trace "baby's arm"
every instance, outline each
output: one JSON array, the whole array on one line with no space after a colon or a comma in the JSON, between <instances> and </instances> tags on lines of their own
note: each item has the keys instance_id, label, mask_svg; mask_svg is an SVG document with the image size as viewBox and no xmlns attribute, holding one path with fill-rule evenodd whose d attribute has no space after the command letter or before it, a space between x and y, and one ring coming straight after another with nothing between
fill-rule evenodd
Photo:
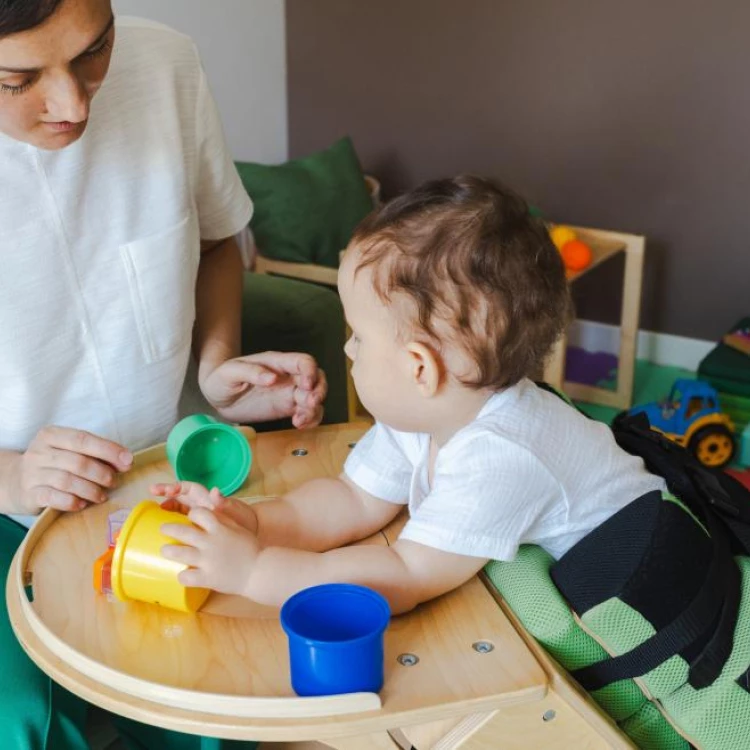
<instances>
[{"instance_id":1,"label":"baby's arm","mask_svg":"<svg viewBox=\"0 0 750 750\"><path fill-rule=\"evenodd\" d=\"M165 524L162 532L183 544L165 546L162 551L165 557L190 566L179 575L183 585L211 588L225 593L242 595L263 604L279 606L291 595L305 588L323 583L340 582L358 583L379 590L388 600L394 613L406 612L418 604L453 589L470 578L486 563L486 559L444 552L412 541L400 540L393 546L362 545L315 552L276 546L261 548L254 534L224 514L201 507L192 509L189 516L195 525Z\"/></svg>"},{"instance_id":2,"label":"baby's arm","mask_svg":"<svg viewBox=\"0 0 750 750\"><path fill-rule=\"evenodd\" d=\"M359 545L317 553L274 547L266 548L259 553L252 568L243 594L254 601L277 606L294 593L302 589L319 584L335 582L357 583L377 590L387 598L394 614L406 612L422 602L430 600L459 586L476 574L486 564L487 559L449 553L411 541L399 540L392 546Z\"/></svg>"},{"instance_id":3,"label":"baby's arm","mask_svg":"<svg viewBox=\"0 0 750 750\"><path fill-rule=\"evenodd\" d=\"M150 490L156 495L166 497L165 507L186 512L194 508L207 508L227 516L240 526L254 533L261 548L273 546L308 550L318 552L342 546L367 537L385 527L402 509L402 505L382 500L368 494L343 475L337 479L325 478L311 480L283 496L251 505L234 498L225 498L215 489L208 491L200 485L188 482L171 485L153 485Z\"/></svg>"},{"instance_id":4,"label":"baby's arm","mask_svg":"<svg viewBox=\"0 0 750 750\"><path fill-rule=\"evenodd\" d=\"M382 529L402 511L405 506L379 499L362 490L343 474L338 478L321 478L309 481L276 500L258 503L253 506L258 522L257 533L261 547L282 547L319 552L343 546L365 538Z\"/></svg>"}]
</instances>

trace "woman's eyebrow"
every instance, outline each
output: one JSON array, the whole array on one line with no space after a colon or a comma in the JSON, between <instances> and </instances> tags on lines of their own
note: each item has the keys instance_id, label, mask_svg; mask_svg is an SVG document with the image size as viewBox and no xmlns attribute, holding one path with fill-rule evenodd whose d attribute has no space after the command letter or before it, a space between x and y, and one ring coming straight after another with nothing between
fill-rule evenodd
<instances>
[{"instance_id":1,"label":"woman's eyebrow","mask_svg":"<svg viewBox=\"0 0 750 750\"><path fill-rule=\"evenodd\" d=\"M92 43L87 46L81 53L74 58L75 61L84 55L104 39L114 25L114 15L112 15L105 28ZM0 66L0 72L27 74L28 73L39 73L39 68L17 68Z\"/></svg>"}]
</instances>

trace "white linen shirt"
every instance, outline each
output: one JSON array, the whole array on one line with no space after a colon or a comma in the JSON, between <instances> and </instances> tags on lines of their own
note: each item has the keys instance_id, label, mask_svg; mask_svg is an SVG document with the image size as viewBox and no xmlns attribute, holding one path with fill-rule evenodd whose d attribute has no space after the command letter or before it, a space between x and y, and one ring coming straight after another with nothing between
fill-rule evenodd
<instances>
[{"instance_id":1,"label":"white linen shirt","mask_svg":"<svg viewBox=\"0 0 750 750\"><path fill-rule=\"evenodd\" d=\"M456 433L437 453L431 486L428 481L429 435L399 432L378 423L356 444L345 464L344 473L362 489L380 499L408 505L409 519L399 537L455 554L508 561L514 558L520 544L539 544L558 560L569 548L627 504L651 490L666 491L665 481L647 471L641 459L619 449L608 426L583 416L558 397L526 380L489 398L473 422Z\"/></svg>"},{"instance_id":2,"label":"white linen shirt","mask_svg":"<svg viewBox=\"0 0 750 750\"><path fill-rule=\"evenodd\" d=\"M0 449L24 450L41 427L51 424L85 429L136 450L163 440L178 417L178 403L188 363L195 312L195 291L201 240L223 239L243 229L253 210L228 153L216 108L192 40L153 22L118 18L111 68L92 105L88 128L80 140L61 151L47 152L0 135Z\"/></svg>"}]
</instances>

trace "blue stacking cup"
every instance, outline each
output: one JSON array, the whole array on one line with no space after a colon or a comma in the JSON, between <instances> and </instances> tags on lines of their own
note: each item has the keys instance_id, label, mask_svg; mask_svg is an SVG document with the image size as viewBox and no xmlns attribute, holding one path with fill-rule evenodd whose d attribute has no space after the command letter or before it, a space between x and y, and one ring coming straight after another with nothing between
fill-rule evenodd
<instances>
[{"instance_id":1,"label":"blue stacking cup","mask_svg":"<svg viewBox=\"0 0 750 750\"><path fill-rule=\"evenodd\" d=\"M383 685L384 673L383 637L390 619L390 609L386 600L378 593L368 588L350 584L326 584L302 590L287 600L281 610L281 624L288 637L292 686L299 696L327 695L358 692L378 692Z\"/></svg>"}]
</instances>

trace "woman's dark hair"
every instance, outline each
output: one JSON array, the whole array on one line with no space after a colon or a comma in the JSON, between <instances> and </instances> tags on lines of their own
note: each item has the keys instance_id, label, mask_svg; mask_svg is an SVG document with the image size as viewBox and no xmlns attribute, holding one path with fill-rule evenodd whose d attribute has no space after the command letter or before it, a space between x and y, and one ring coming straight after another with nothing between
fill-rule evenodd
<instances>
[{"instance_id":1,"label":"woman's dark hair","mask_svg":"<svg viewBox=\"0 0 750 750\"><path fill-rule=\"evenodd\" d=\"M31 29L43 23L55 12L64 0L0 0L0 38L16 33Z\"/></svg>"}]
</instances>

